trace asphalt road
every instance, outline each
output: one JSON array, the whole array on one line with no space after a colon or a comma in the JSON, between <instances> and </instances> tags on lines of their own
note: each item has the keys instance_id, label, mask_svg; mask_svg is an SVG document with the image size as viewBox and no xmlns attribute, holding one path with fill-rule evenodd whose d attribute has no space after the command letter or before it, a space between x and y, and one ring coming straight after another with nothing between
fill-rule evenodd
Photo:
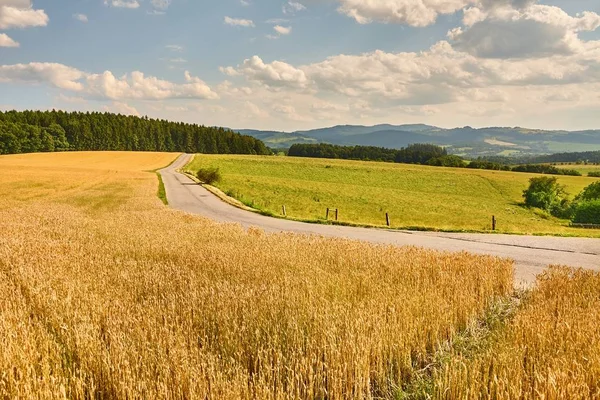
<instances>
[{"instance_id":1,"label":"asphalt road","mask_svg":"<svg viewBox=\"0 0 600 400\"><path fill-rule=\"evenodd\" d=\"M300 234L313 234L328 237L338 237L375 243L403 246L414 246L453 252L467 251L473 253L493 255L515 260L516 270L516 284L529 285L535 281L535 276L551 265L564 265L600 271L600 239L525 236L490 234L472 234L401 231L312 224L268 217L237 208L223 201L184 175L176 172L189 161L191 155L182 155L170 166L160 171L163 178L169 204L172 208L186 212L203 216L224 223L238 223L245 227L256 226L267 232L292 232Z\"/></svg>"}]
</instances>

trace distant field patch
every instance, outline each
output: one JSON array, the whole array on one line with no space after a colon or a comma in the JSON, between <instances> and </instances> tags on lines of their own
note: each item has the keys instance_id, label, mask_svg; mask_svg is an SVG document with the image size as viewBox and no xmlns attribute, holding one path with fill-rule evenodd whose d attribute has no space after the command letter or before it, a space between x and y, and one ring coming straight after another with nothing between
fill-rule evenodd
<instances>
[{"instance_id":1,"label":"distant field patch","mask_svg":"<svg viewBox=\"0 0 600 400\"><path fill-rule=\"evenodd\" d=\"M277 215L281 214L283 204L291 218L324 221L327 208L338 208L342 222L385 226L385 212L391 215L392 228L415 227L448 230L464 230L485 231L491 229L491 217L496 215L499 231L518 233L589 235L600 236L600 231L582 231L568 227L568 222L555 219L523 207L522 191L527 188L529 179L535 175L523 173L460 169L355 161L277 157L198 155L188 169L193 171L205 167L218 167L224 179L217 185L220 189L248 205ZM584 177L560 177L559 182L565 185L572 196L597 179Z\"/></svg>"},{"instance_id":2,"label":"distant field patch","mask_svg":"<svg viewBox=\"0 0 600 400\"><path fill-rule=\"evenodd\" d=\"M39 167L55 169L54 168L100 169L103 170L135 171L152 170L164 167L169 164L177 157L177 153L139 152L65 152L63 153L43 153L29 154L7 155L0 156L0 167L9 166Z\"/></svg>"}]
</instances>

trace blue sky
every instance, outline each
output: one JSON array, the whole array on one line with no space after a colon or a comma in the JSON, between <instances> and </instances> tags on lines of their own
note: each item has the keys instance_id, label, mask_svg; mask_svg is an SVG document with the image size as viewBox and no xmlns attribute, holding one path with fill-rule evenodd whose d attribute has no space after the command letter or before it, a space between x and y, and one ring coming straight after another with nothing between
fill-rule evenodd
<instances>
[{"instance_id":1,"label":"blue sky","mask_svg":"<svg viewBox=\"0 0 600 400\"><path fill-rule=\"evenodd\" d=\"M577 129L600 128L600 2L593 0L355 0L60 0L0 0L0 109L36 109L101 110L231 127L287 130L306 129L339 124L414 123L420 122L445 126L525 126L534 128Z\"/></svg>"}]
</instances>

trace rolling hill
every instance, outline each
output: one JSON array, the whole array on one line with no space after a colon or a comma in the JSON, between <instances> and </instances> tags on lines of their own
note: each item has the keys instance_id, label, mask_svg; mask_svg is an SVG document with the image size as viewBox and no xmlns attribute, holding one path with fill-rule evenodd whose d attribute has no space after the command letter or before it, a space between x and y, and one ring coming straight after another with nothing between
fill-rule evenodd
<instances>
[{"instance_id":1,"label":"rolling hill","mask_svg":"<svg viewBox=\"0 0 600 400\"><path fill-rule=\"evenodd\" d=\"M593 151L600 150L600 130L579 131L545 130L528 129L517 127L493 127L477 129L467 127L448 129L422 124L400 125L383 124L374 126L343 125L306 131L286 132L278 132L251 130L235 130L243 134L253 136L265 142L268 146L276 148L285 148L297 143L328 143L342 145L353 145L374 146L390 148L401 148L414 143L431 143L446 146L451 153L470 157L502 155L507 156L537 155L561 152Z\"/></svg>"}]
</instances>

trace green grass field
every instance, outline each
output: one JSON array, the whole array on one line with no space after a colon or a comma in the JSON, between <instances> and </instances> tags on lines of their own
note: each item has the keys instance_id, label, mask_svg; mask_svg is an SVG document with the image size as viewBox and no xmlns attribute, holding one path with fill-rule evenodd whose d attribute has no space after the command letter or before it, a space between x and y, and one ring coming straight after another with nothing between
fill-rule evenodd
<instances>
[{"instance_id":1,"label":"green grass field","mask_svg":"<svg viewBox=\"0 0 600 400\"><path fill-rule=\"evenodd\" d=\"M587 176L589 172L600 172L600 165L593 165L571 164L566 164L564 165L559 165L555 166L558 168L565 169L572 169L576 170L580 172L585 176Z\"/></svg>"},{"instance_id":2,"label":"green grass field","mask_svg":"<svg viewBox=\"0 0 600 400\"><path fill-rule=\"evenodd\" d=\"M282 157L199 155L185 168L191 172L206 167L219 167L224 179L216 185L227 194L259 210L281 216L282 205L286 206L288 217L302 220L325 221L326 208L339 208L340 222L369 225L386 225L385 213L390 212L392 228L416 228L455 231L491 231L491 219L494 214L498 221L498 231L508 233L546 234L600 237L600 231L569 228L568 221L559 220L522 206L522 194L533 174L434 167L370 162ZM560 177L559 182L565 185L572 196L597 179L584 177Z\"/></svg>"}]
</instances>

